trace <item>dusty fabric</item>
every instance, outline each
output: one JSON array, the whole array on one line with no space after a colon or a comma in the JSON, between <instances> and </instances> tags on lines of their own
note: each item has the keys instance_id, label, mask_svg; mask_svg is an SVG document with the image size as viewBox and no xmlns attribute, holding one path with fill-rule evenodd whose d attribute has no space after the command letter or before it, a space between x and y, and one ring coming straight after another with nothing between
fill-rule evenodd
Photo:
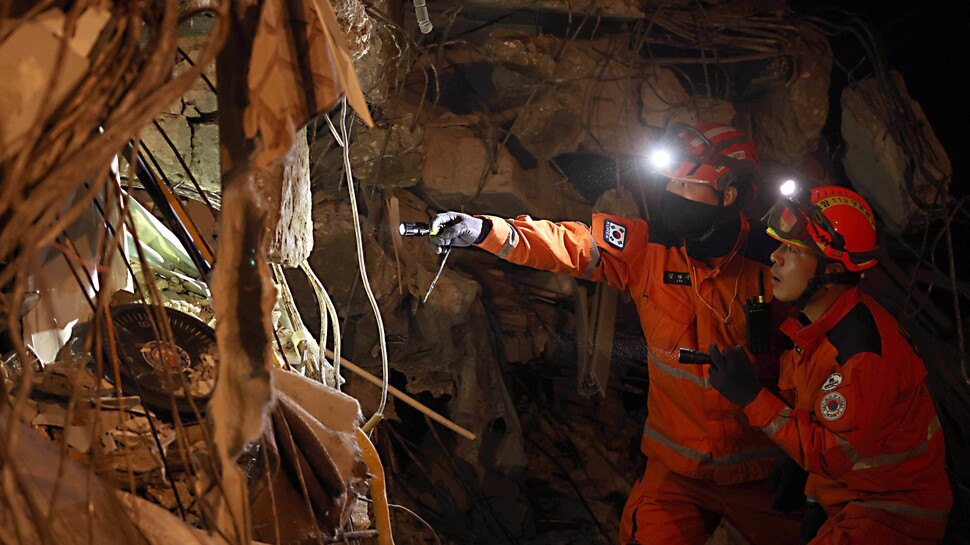
<instances>
[{"instance_id":1,"label":"dusty fabric","mask_svg":"<svg viewBox=\"0 0 970 545\"><path fill-rule=\"evenodd\" d=\"M350 105L369 127L373 124L351 61L348 47L329 2L317 0L270 0L263 4L254 41L248 79L250 103L244 114L245 137L258 140L254 160L257 169L266 168L292 148L294 136L310 119L333 108L344 94Z\"/></svg>"},{"instance_id":2,"label":"dusty fabric","mask_svg":"<svg viewBox=\"0 0 970 545\"><path fill-rule=\"evenodd\" d=\"M332 535L337 528L347 523L355 500L351 485L366 476L366 466L362 460L360 451L355 442L349 452L337 433L328 428L285 394L280 394L271 415L272 426L267 428L251 460L247 463L252 489L253 532L256 539L274 542L277 531L283 543L315 543L317 534ZM349 458L350 467L344 467Z\"/></svg>"},{"instance_id":3,"label":"dusty fabric","mask_svg":"<svg viewBox=\"0 0 970 545\"><path fill-rule=\"evenodd\" d=\"M218 253L221 257L215 264L212 287L215 314L220 317L216 325L216 334L221 364L214 392L208 404L206 418L212 429L213 449L222 474L209 477L221 479L221 486L212 488L207 500L216 513L217 525L224 532L240 531L244 534L249 530L237 522L248 519L246 501L248 494L243 476L232 463L249 442L259 437L265 421L265 411L272 399L270 371L273 359L272 346L273 339L268 318L276 301L276 290L272 284L264 252L264 210L249 177L224 188ZM238 542L248 542L246 535L240 535Z\"/></svg>"}]
</instances>

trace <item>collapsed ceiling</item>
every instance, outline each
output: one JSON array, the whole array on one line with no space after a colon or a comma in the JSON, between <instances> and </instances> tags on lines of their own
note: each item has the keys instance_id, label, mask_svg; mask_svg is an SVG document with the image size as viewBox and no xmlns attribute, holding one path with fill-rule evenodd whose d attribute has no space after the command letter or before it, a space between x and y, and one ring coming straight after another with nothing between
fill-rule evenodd
<instances>
[{"instance_id":1,"label":"collapsed ceiling","mask_svg":"<svg viewBox=\"0 0 970 545\"><path fill-rule=\"evenodd\" d=\"M967 468L955 462L966 452L967 376L960 305L970 293L946 253L967 213L949 194L952 167L926 116L858 21L842 13L798 14L781 2L432 2L432 32L421 35L410 4L395 2L236 2L168 2L136 9L93 2L39 5L4 18L0 62L19 76L0 83L16 113L2 122L3 303L6 317L5 398L0 461L6 481L0 514L12 542L73 541L82 527L103 542L305 542L388 539L383 493L373 476L385 471L389 499L410 509L393 511L393 529L399 541L552 543L614 541L618 513L641 464L637 447L646 404L645 348L628 299L611 288L512 266L479 251L455 252L429 294L441 261L421 237L399 237L397 225L443 210L587 221L593 211L649 218L661 185L641 159L670 123L718 120L752 134L766 164L760 207L771 203L777 184L794 175L825 183L849 182L875 206L892 255L871 279L889 306L920 334L947 437L954 484L970 483ZM840 58L830 43L843 34L858 36L865 58ZM954 516L953 543L970 533L965 517ZM726 526L717 539L740 543ZM834 86L833 71L845 71L843 87Z\"/></svg>"}]
</instances>

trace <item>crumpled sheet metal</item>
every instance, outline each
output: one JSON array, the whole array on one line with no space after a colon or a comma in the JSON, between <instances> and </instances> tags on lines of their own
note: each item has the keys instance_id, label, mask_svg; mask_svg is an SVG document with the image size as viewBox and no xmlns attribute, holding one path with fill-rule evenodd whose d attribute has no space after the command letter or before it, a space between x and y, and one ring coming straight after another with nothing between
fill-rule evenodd
<instances>
[{"instance_id":1,"label":"crumpled sheet metal","mask_svg":"<svg viewBox=\"0 0 970 545\"><path fill-rule=\"evenodd\" d=\"M351 58L345 39L329 2L318 0L268 0L263 4L253 46L248 78L249 104L244 115L245 136L258 141L254 159L256 169L266 168L292 148L295 133L313 117L331 110L344 95L359 117L369 126L373 125Z\"/></svg>"}]
</instances>

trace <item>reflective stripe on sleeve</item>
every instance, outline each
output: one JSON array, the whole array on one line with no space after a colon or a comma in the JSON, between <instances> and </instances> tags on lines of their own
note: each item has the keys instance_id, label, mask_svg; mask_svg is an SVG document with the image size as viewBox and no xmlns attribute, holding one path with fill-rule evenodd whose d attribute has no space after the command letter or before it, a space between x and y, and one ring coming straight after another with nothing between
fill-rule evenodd
<instances>
[{"instance_id":1,"label":"reflective stripe on sleeve","mask_svg":"<svg viewBox=\"0 0 970 545\"><path fill-rule=\"evenodd\" d=\"M784 407L779 412L778 416L770 423L761 429L770 437L772 436L780 429L784 426L791 417L792 409L788 407Z\"/></svg>"},{"instance_id":2,"label":"reflective stripe on sleeve","mask_svg":"<svg viewBox=\"0 0 970 545\"><path fill-rule=\"evenodd\" d=\"M501 250L496 255L500 258L504 258L514 249L518 242L519 236L517 230L513 224L509 222L510 231L509 236Z\"/></svg>"},{"instance_id":3,"label":"reflective stripe on sleeve","mask_svg":"<svg viewBox=\"0 0 970 545\"><path fill-rule=\"evenodd\" d=\"M888 465L892 465L900 463L908 459L919 455L927 451L929 446L929 442L940 428L938 417L934 417L927 429L927 435L926 440L915 447L909 450L902 452L881 454L865 458L862 458L853 446L844 438L836 434L836 439L840 448L849 460L853 462L852 470L865 470Z\"/></svg>"},{"instance_id":4,"label":"reflective stripe on sleeve","mask_svg":"<svg viewBox=\"0 0 970 545\"><path fill-rule=\"evenodd\" d=\"M949 514L949 510L940 510L918 507L901 503L870 500L857 500L849 503L857 506L878 509L898 514L920 518L931 519L946 520Z\"/></svg>"},{"instance_id":5,"label":"reflective stripe on sleeve","mask_svg":"<svg viewBox=\"0 0 970 545\"><path fill-rule=\"evenodd\" d=\"M583 278L586 279L592 274L598 265L600 260L600 253L591 230L589 231L591 248L590 253L590 260L586 268L583 273Z\"/></svg>"}]
</instances>

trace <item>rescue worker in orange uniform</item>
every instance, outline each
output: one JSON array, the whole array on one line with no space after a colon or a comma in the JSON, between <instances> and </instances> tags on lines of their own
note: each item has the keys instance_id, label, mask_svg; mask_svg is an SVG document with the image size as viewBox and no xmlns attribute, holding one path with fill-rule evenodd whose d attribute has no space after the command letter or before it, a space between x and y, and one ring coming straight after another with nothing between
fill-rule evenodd
<instances>
[{"instance_id":1,"label":"rescue worker in orange uniform","mask_svg":"<svg viewBox=\"0 0 970 545\"><path fill-rule=\"evenodd\" d=\"M791 303L799 310L783 323L782 330L795 345L782 355L779 386L786 401L766 391L751 372L744 352L711 346L710 383L727 398L743 407L749 423L760 428L810 473L806 491L828 517L810 544L815 545L844 544L933 544L944 536L952 496L944 468L944 440L935 408L924 383L925 366L898 322L879 304L856 287L863 271L876 265L877 243L875 224L870 207L855 191L831 185L801 192L788 183L781 188L785 194L768 214L768 234L782 242L771 257L774 298Z\"/></svg>"},{"instance_id":2,"label":"rescue worker in orange uniform","mask_svg":"<svg viewBox=\"0 0 970 545\"><path fill-rule=\"evenodd\" d=\"M620 525L620 544L701 545L707 541L721 517L727 518L752 544L787 544L796 542L800 518L773 509L791 510L804 501L802 471L758 429L748 425L739 407L720 396L710 385L706 367L678 363L678 348L706 347L712 343L725 345L746 344L746 325L742 305L759 293L758 270L767 271L773 241L759 229L752 232L740 208L754 194L761 166L750 138L733 128L716 122L694 126L674 125L665 139L670 164L659 171L669 179L662 197L662 221L650 222L594 213L591 227L572 221L556 223L522 216L513 219L448 212L440 214L431 223L431 243L438 253L448 246L478 246L510 262L610 284L633 295L649 350L648 414L640 448L649 457L643 477L632 488ZM767 479L776 468L776 491L769 490Z\"/></svg>"}]
</instances>

